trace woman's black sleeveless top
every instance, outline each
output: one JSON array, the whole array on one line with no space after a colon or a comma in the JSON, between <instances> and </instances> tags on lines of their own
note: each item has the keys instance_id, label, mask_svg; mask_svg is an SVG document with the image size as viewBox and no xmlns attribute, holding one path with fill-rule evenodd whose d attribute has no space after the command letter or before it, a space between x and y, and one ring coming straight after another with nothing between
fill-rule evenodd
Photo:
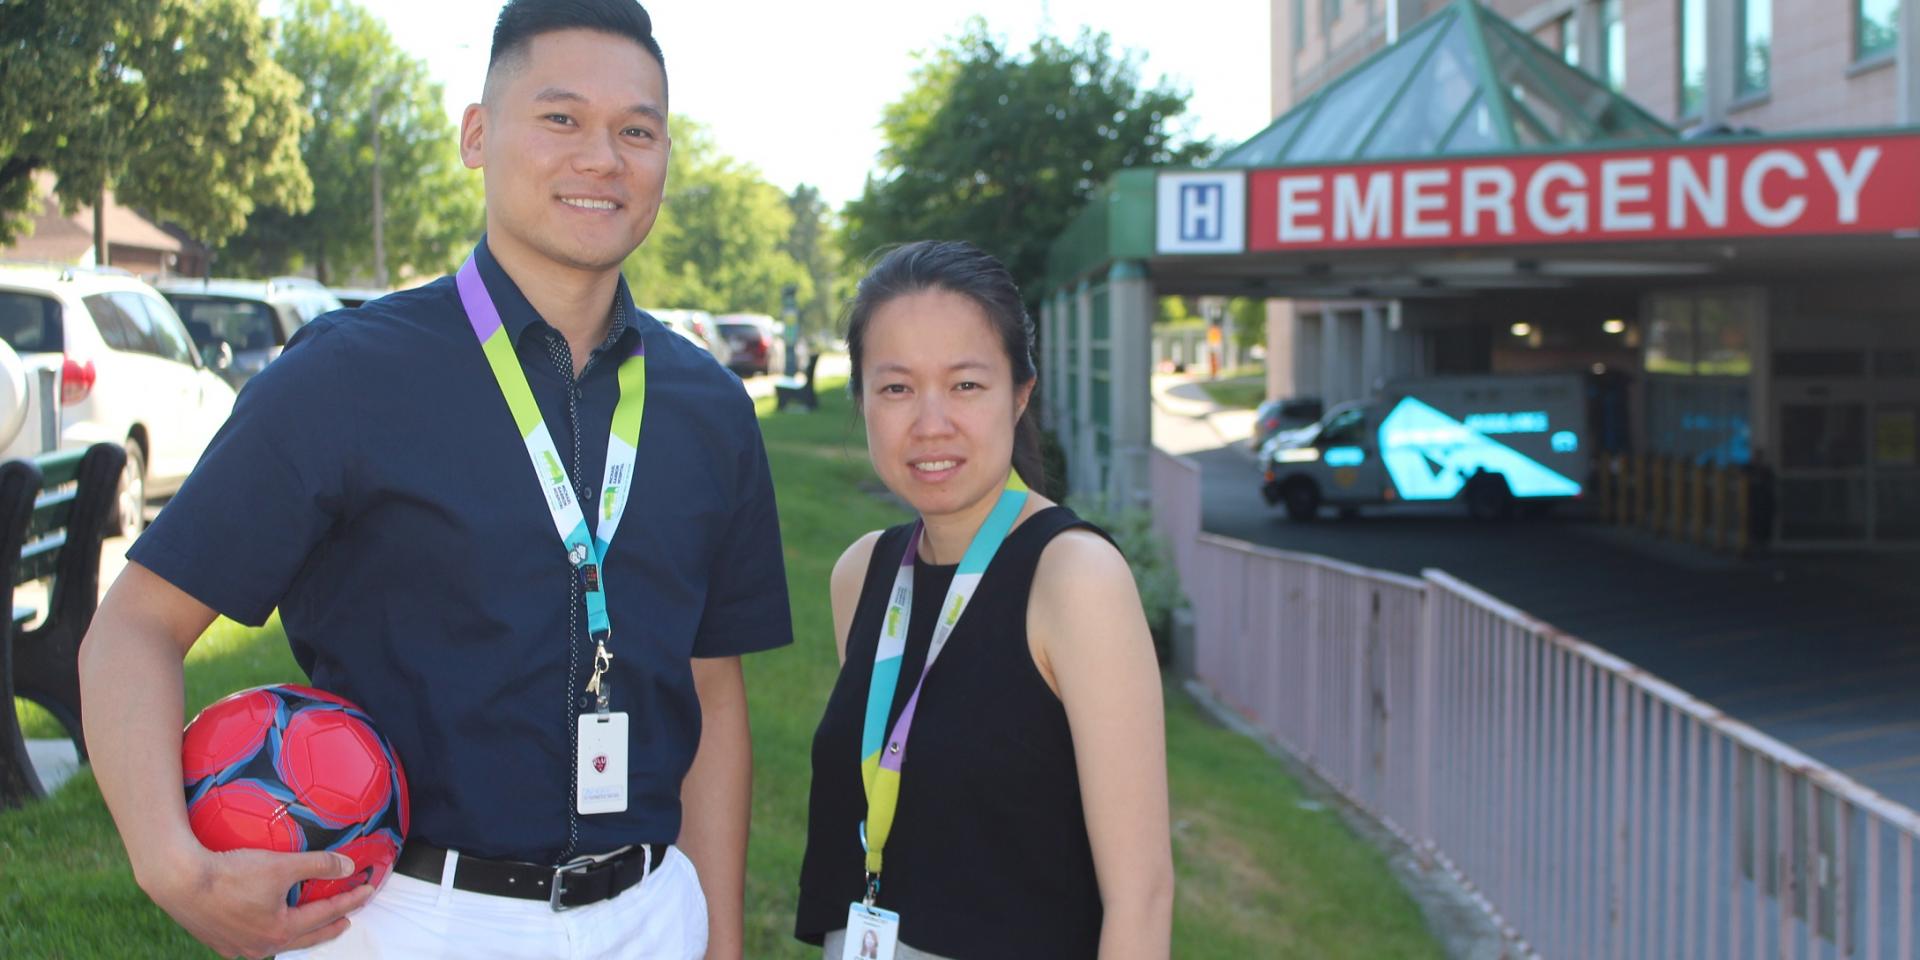
<instances>
[{"instance_id":1,"label":"woman's black sleeveless top","mask_svg":"<svg viewBox=\"0 0 1920 960\"><path fill-rule=\"evenodd\" d=\"M952 958L1091 958L1097 953L1102 914L1066 712L1031 660L1026 625L1029 594L1040 555L1051 538L1075 527L1099 531L1064 507L1049 507L1025 519L1004 541L925 683L912 731L896 817L888 844L878 906L901 914L901 943ZM858 754L879 628L912 525L886 530L876 543L850 630L846 659L815 735L807 846L802 870L796 937L817 944L827 932L845 927L848 905L863 896L864 854L858 830L867 808ZM913 606L889 727L903 708L925 661L934 624L956 569L915 560Z\"/></svg>"}]
</instances>

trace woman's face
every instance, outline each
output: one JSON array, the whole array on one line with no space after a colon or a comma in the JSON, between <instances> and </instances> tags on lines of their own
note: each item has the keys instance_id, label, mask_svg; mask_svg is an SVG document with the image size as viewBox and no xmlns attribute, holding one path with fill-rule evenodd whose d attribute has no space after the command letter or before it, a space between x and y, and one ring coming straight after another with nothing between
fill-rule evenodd
<instances>
[{"instance_id":1,"label":"woman's face","mask_svg":"<svg viewBox=\"0 0 1920 960\"><path fill-rule=\"evenodd\" d=\"M873 311L864 334L862 365L862 404L870 455L877 473L886 485L925 517L960 513L998 496L1010 468L1016 425L1026 406L1032 383L1016 387L1006 349L982 307L968 297L941 289L930 289L894 298Z\"/></svg>"}]
</instances>

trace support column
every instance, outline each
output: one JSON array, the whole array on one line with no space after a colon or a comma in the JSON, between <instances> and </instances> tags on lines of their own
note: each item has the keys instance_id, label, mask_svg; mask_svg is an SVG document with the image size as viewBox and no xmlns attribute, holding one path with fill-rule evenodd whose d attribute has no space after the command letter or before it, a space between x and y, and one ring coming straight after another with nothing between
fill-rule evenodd
<instances>
[{"instance_id":1,"label":"support column","mask_svg":"<svg viewBox=\"0 0 1920 960\"><path fill-rule=\"evenodd\" d=\"M1899 121L1902 125L1920 124L1920 0L1902 0L1897 21L1898 35L1896 53L1897 108Z\"/></svg>"},{"instance_id":2,"label":"support column","mask_svg":"<svg viewBox=\"0 0 1920 960\"><path fill-rule=\"evenodd\" d=\"M1053 404L1050 411L1050 422L1062 444L1070 444L1073 430L1070 413L1071 362L1075 330L1071 298L1065 287L1054 295L1052 306L1055 319L1055 339L1047 348L1051 355L1051 374L1053 378Z\"/></svg>"},{"instance_id":3,"label":"support column","mask_svg":"<svg viewBox=\"0 0 1920 960\"><path fill-rule=\"evenodd\" d=\"M1316 304L1315 309L1319 312L1301 310L1296 300L1294 304L1293 339L1294 353L1290 363L1298 396L1324 398L1326 387L1321 377L1322 367L1322 354L1325 348L1321 317L1325 310L1324 305Z\"/></svg>"},{"instance_id":4,"label":"support column","mask_svg":"<svg viewBox=\"0 0 1920 960\"><path fill-rule=\"evenodd\" d=\"M1361 397L1372 396L1387 378L1388 366L1386 344L1386 307L1376 302L1363 306L1361 356L1361 383L1355 385Z\"/></svg>"},{"instance_id":5,"label":"support column","mask_svg":"<svg viewBox=\"0 0 1920 960\"><path fill-rule=\"evenodd\" d=\"M1293 300L1269 300L1265 302L1266 322L1266 394L1268 398L1290 397L1298 395L1294 364L1295 340L1294 334L1295 316Z\"/></svg>"},{"instance_id":6,"label":"support column","mask_svg":"<svg viewBox=\"0 0 1920 960\"><path fill-rule=\"evenodd\" d=\"M1054 350L1058 335L1054 299L1048 298L1041 303L1037 323L1039 347L1035 360L1039 382L1038 389L1031 399L1031 403L1038 404L1043 416L1043 422L1051 423L1052 411L1057 410L1056 397L1056 370Z\"/></svg>"},{"instance_id":7,"label":"support column","mask_svg":"<svg viewBox=\"0 0 1920 960\"><path fill-rule=\"evenodd\" d=\"M1578 66L1593 77L1604 77L1606 69L1606 41L1600 0L1580 0L1575 13L1575 20L1578 37Z\"/></svg>"},{"instance_id":8,"label":"support column","mask_svg":"<svg viewBox=\"0 0 1920 960\"><path fill-rule=\"evenodd\" d=\"M1705 39L1706 50L1705 71L1700 122L1707 127L1724 122L1736 92L1737 13L1735 5L1740 0L1703 0L1705 5L1706 34Z\"/></svg>"},{"instance_id":9,"label":"support column","mask_svg":"<svg viewBox=\"0 0 1920 960\"><path fill-rule=\"evenodd\" d=\"M1073 493L1083 496L1096 495L1103 483L1098 461L1092 412L1092 286L1084 278L1077 287L1075 299L1076 332L1073 362L1077 370L1077 395L1075 403L1074 443L1071 448L1070 487Z\"/></svg>"},{"instance_id":10,"label":"support column","mask_svg":"<svg viewBox=\"0 0 1920 960\"><path fill-rule=\"evenodd\" d=\"M1113 455L1107 491L1112 505L1123 508L1146 508L1150 501L1149 451L1151 446L1151 343L1155 301L1153 284L1144 265L1136 260L1116 262L1108 274L1111 408L1113 415L1111 442Z\"/></svg>"},{"instance_id":11,"label":"support column","mask_svg":"<svg viewBox=\"0 0 1920 960\"><path fill-rule=\"evenodd\" d=\"M1340 358L1344 347L1340 326L1341 310L1329 305L1322 309L1320 320L1320 394L1327 409L1347 399L1346 388L1341 372Z\"/></svg>"}]
</instances>

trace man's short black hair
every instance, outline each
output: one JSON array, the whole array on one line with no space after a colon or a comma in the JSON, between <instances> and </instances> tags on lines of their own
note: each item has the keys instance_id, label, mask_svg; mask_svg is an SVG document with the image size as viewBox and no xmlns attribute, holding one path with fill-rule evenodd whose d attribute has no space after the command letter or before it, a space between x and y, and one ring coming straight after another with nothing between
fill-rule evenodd
<instances>
[{"instance_id":1,"label":"man's short black hair","mask_svg":"<svg viewBox=\"0 0 1920 960\"><path fill-rule=\"evenodd\" d=\"M499 14L493 35L488 72L503 59L520 53L535 36L564 30L583 29L625 37L640 45L660 63L664 75L664 57L653 35L650 16L637 0L509 0Z\"/></svg>"}]
</instances>

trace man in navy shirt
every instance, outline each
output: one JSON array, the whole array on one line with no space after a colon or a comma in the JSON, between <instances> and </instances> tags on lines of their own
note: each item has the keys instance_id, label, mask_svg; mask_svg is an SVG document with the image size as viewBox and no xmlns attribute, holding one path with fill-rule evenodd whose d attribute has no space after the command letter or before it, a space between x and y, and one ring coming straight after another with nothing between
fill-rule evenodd
<instances>
[{"instance_id":1,"label":"man in navy shirt","mask_svg":"<svg viewBox=\"0 0 1920 960\"><path fill-rule=\"evenodd\" d=\"M792 640L772 485L751 401L731 374L635 307L618 268L650 230L662 198L669 148L665 68L646 13L632 0L511 0L499 17L483 104L468 107L461 129L462 157L485 174L488 231L459 276L315 320L249 387L187 484L130 552L130 564L102 604L81 653L92 763L143 890L197 938L225 955L301 950L340 955L739 957L751 755L739 656ZM284 894L295 881L350 873L338 854L209 853L190 832L179 785L182 656L218 612L257 625L276 608L311 681L360 704L395 745L411 780L412 834L389 883L290 909Z\"/></svg>"}]
</instances>

